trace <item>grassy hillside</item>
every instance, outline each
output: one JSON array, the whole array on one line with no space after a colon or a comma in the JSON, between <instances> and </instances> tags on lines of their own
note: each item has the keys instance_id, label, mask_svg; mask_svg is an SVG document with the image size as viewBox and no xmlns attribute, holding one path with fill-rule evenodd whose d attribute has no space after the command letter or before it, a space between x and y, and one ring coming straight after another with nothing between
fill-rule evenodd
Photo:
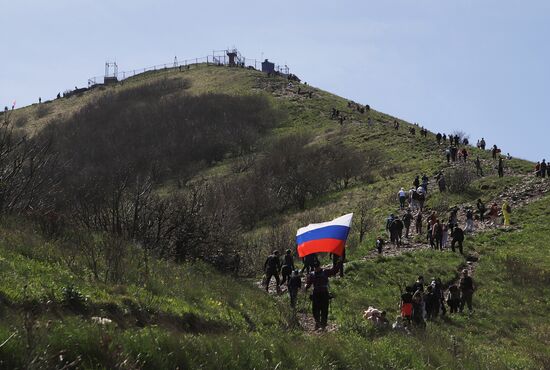
<instances>
[{"instance_id":1,"label":"grassy hillside","mask_svg":"<svg viewBox=\"0 0 550 370\"><path fill-rule=\"evenodd\" d=\"M11 118L16 125L36 136L48 126L77 124L76 116L104 97L168 80L181 81L185 88L130 101L123 109L143 112L191 102L189 96L200 97L221 94L232 96L258 96L268 101L276 115L276 125L261 134L249 153L228 149L221 159L194 165L186 184L237 184L244 178L244 190L263 168L261 161L274 153L274 143L291 135L305 135L307 155L332 154L318 149L341 147L367 165L344 186L338 183L308 196L303 207L286 204L249 225L237 227L240 236L235 247L243 254L240 275L220 271L201 261L176 262L171 258L157 258L138 242L111 238L99 231L77 238L44 236L44 228L21 215L5 215L0 226L0 368L24 368L258 368L315 368L320 369L397 368L538 369L550 367L550 320L545 311L550 295L549 224L540 221L548 218L550 199L547 195L529 205L518 201L511 229L488 228L466 239L465 254L478 256L474 278L479 287L474 299L475 314L455 315L428 323L427 328L408 335L375 328L361 316L369 304L387 311L391 320L398 313L399 293L394 281L412 283L417 275L440 277L445 283L454 281L467 260L456 253L413 249L395 256L371 257L375 237L383 233L385 218L391 212L398 212L395 196L400 187L410 188L415 175L425 173L431 177L442 169L451 174L456 165L449 166L432 132L425 138L408 133L409 123L399 120L401 129L393 130L394 118L373 110L363 115L342 98L302 83L289 86L287 80L247 69L201 66L180 72L171 70L139 75L113 87L100 87L70 98L20 109ZM360 244L357 226L350 235L346 277L335 279L331 284L335 296L329 319L336 324L336 331L315 334L303 329L302 316L309 313L309 299L301 292L296 317L290 310L287 296L267 295L256 286L267 251L292 247L295 230L309 222L323 221L366 206L369 230ZM432 181L427 207L443 218L451 206L472 204L481 197L486 203L523 187L533 164L517 159L506 161L506 177L498 178L490 153L469 147L472 159L479 154L487 176L474 179L464 192L438 194ZM182 192L180 173L174 170L154 187L160 199ZM332 107L340 110L347 118L343 125L330 117ZM120 252L122 268L115 270L111 264L115 259L109 246ZM236 170L250 156L254 157L253 167ZM121 118L115 114L104 116L115 125ZM109 271L120 271L121 275L114 280ZM527 197L542 197L529 189ZM415 244L425 239L415 235Z\"/></svg>"}]
</instances>

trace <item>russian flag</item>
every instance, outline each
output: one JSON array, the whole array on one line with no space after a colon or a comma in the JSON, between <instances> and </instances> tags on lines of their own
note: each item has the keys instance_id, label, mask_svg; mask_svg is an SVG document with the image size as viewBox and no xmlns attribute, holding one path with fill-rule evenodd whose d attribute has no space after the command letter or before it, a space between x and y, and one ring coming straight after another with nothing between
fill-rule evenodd
<instances>
[{"instance_id":1,"label":"russian flag","mask_svg":"<svg viewBox=\"0 0 550 370\"><path fill-rule=\"evenodd\" d=\"M344 247L350 230L353 214L354 213L350 213L328 222L315 224L311 224L298 230L296 236L299 258L314 253L323 252L332 253L341 256L344 251Z\"/></svg>"}]
</instances>

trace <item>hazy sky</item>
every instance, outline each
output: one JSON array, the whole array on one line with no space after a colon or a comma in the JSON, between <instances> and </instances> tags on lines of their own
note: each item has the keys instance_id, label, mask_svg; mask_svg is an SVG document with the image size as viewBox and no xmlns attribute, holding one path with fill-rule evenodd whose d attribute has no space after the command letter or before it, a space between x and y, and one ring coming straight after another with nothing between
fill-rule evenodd
<instances>
[{"instance_id":1,"label":"hazy sky","mask_svg":"<svg viewBox=\"0 0 550 370\"><path fill-rule=\"evenodd\" d=\"M60 0L0 0L0 29L3 41L0 63L0 106L11 105L14 99L20 106L56 96L57 92L76 86L85 87L88 77L103 75L105 60L116 58L120 71L171 62L176 54L180 60L208 55L213 50L235 46L247 57L260 59L262 55L282 64L287 63L292 71L310 84L371 106L378 110L424 125L433 131L451 132L457 128L470 134L472 142L484 135L489 145L497 144L513 155L533 160L550 156L549 142L550 138L550 1L477 0L327 1L280 1Z\"/></svg>"}]
</instances>

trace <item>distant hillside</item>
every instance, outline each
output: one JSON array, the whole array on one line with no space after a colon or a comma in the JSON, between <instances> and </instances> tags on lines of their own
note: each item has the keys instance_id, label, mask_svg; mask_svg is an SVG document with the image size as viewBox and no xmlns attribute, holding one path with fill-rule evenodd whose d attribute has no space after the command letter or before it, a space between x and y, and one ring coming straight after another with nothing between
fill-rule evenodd
<instances>
[{"instance_id":1,"label":"distant hillside","mask_svg":"<svg viewBox=\"0 0 550 370\"><path fill-rule=\"evenodd\" d=\"M446 162L446 143L438 144L433 132L422 138L419 127L366 106L368 102L352 102L311 86L249 69L201 65L185 70L171 69L139 75L112 86L101 86L80 94L8 112L0 137L0 166L3 174L0 190L1 231L0 242L0 367L5 368L287 368L545 368L550 366L550 321L544 313L549 293L548 229L540 220L547 217L549 181L532 176L532 162L504 159L505 177L499 178L491 152L462 145L470 154L468 162ZM310 223L325 221L350 212L356 213L347 246L346 276L330 282L335 297L330 312L331 330L325 333L312 332L308 295L301 293L296 314L289 309L287 295L266 294L257 287L265 258L273 250L295 250L295 230ZM512 228L476 221L476 233L467 236L464 255L430 249L425 235L412 234L400 249L388 244L382 257L374 253L374 240L385 233L386 216L401 213L396 195L401 186L409 190L417 174L430 177L424 220L433 212L445 222L452 207L459 209L459 223L479 198L489 205L507 200L512 204ZM412 283L419 274L441 278L446 285L455 282L461 269L470 269L479 288L474 297L475 313L449 316L409 335L374 327L361 316L370 305L387 311L390 321L398 314L399 286ZM443 170L449 189L439 193L434 176ZM477 176L473 160L479 156L485 176Z\"/></svg>"}]
</instances>

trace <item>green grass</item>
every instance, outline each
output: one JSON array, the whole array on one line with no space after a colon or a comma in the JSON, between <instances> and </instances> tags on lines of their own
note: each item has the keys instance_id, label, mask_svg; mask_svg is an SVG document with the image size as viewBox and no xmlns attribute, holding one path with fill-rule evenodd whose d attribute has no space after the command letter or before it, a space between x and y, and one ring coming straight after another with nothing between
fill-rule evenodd
<instances>
[{"instance_id":1,"label":"green grass","mask_svg":"<svg viewBox=\"0 0 550 370\"><path fill-rule=\"evenodd\" d=\"M362 312L370 305L386 310L391 320L398 313L399 293L394 281L411 284L418 274L451 282L465 262L457 253L425 251L366 261L361 258L374 248L374 237L383 232L386 215L398 211L395 196L400 187L410 188L415 175L425 173L430 176L447 167L442 146L438 146L432 133L427 139L409 136L406 121L397 133L391 127L394 118L373 110L365 116L348 109L346 100L310 86L300 85L303 90L313 90L313 99L286 92L287 81L244 69L201 66L182 72L170 70L139 75L113 87L88 91L82 96L54 101L48 114L36 121L36 105L14 111L14 118L28 117L28 131L38 130L52 117L67 116L109 89L124 89L161 78L185 78L191 81L190 93L264 94L286 114L279 127L265 137L259 147L272 138L293 133L310 133L316 143L378 151L385 156L384 165L368 180L355 180L348 189L329 192L307 202L305 210L290 209L263 221L245 236L259 239L264 252L273 248L264 237L272 227L287 228L292 234L305 218L321 221L355 210L360 202L368 199L371 222L364 242L360 244L355 231L350 237L346 279L333 279L331 286L335 296L329 317L339 325L339 331L314 337L294 327L287 296L269 297L253 284L260 278L238 279L222 274L200 263L178 265L164 261L149 261L150 277L145 280L140 251L129 243L123 280L116 283L95 280L81 255L72 264L67 252L79 246L44 240L36 229L19 219L4 219L0 226L0 343L14 333L18 333L0 349L0 369L30 368L34 358L48 368L76 361L81 368L241 368L316 369L401 368L532 369L550 367L550 320L547 312L550 294L549 224L550 197L514 211L513 223L516 228L510 231L494 230L466 241L465 250L478 252L481 257L474 277L479 287L474 299L475 315L458 315L428 324L427 330L407 336L375 328L362 319ZM476 179L466 193L440 195L432 182L427 207L445 209L453 205L493 199L505 189L517 185L522 175L532 171L532 163L515 159L505 163L514 175L499 179L492 165L485 164L486 177ZM238 158L228 158L200 173L198 178L234 177L230 165ZM61 291L72 285L88 299L82 308L67 307ZM332 106L353 117L353 123L342 126L328 118ZM112 317L114 323L104 327L90 321L92 316ZM298 312L309 313L309 300L301 293ZM471 148L471 157L479 156L491 164L490 153ZM178 189L169 181L159 192L169 193ZM369 115L376 125L366 126ZM247 262L259 265L264 261L252 260Z\"/></svg>"}]
</instances>

